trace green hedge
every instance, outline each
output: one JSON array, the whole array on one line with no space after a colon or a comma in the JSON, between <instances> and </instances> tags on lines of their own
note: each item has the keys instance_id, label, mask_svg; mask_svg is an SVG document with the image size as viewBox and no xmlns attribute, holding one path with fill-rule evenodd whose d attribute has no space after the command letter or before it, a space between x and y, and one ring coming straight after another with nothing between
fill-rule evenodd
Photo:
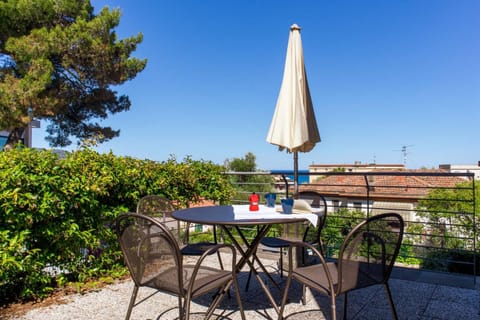
<instances>
[{"instance_id":1,"label":"green hedge","mask_svg":"<svg viewBox=\"0 0 480 320\"><path fill-rule=\"evenodd\" d=\"M124 271L122 257L112 227L112 222L119 213L135 210L138 199L147 194L161 194L175 201L181 206L203 199L225 202L232 198L234 189L223 174L223 168L208 161L197 161L187 158L180 162L173 157L163 162L159 162L116 156L111 153L101 154L88 149L67 153L65 159L48 150L40 151L32 149L20 148L0 153L0 301L24 300L45 297L57 286L72 281L84 281L105 276L119 275Z\"/></svg>"},{"instance_id":2,"label":"green hedge","mask_svg":"<svg viewBox=\"0 0 480 320\"><path fill-rule=\"evenodd\" d=\"M476 253L474 258L474 252L456 249L436 249L429 252L421 265L422 268L438 271L453 273L467 274L471 275L474 274L474 260L475 258L475 271L477 276L480 276L480 254Z\"/></svg>"}]
</instances>

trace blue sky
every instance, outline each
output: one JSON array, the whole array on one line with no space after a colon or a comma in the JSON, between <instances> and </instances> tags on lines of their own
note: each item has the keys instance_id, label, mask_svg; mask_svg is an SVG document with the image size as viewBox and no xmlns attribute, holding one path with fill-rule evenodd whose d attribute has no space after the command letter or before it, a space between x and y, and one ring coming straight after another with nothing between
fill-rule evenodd
<instances>
[{"instance_id":1,"label":"blue sky","mask_svg":"<svg viewBox=\"0 0 480 320\"><path fill-rule=\"evenodd\" d=\"M117 32L119 39L142 32L145 38L134 55L149 60L146 69L133 80L116 89L130 97L132 104L130 111L112 116L104 123L121 130L121 136L100 146L98 151L162 161L174 154L179 161L186 156L222 163L226 158L242 157L248 152L255 153L259 169L292 169L292 155L282 152L265 140L274 110L282 78L290 25L296 23L301 26L305 62L315 111L322 140L310 153L299 153L299 167L306 170L309 164L344 164L359 161L363 163L403 163L402 146L408 146L406 162L408 168L436 167L440 164L473 164L480 160L478 130L480 115L480 0L330 1L299 1L267 0L260 1L164 0L93 0L92 4L98 12L102 7L120 8L123 13ZM34 129L34 146L45 147L42 129Z\"/></svg>"}]
</instances>

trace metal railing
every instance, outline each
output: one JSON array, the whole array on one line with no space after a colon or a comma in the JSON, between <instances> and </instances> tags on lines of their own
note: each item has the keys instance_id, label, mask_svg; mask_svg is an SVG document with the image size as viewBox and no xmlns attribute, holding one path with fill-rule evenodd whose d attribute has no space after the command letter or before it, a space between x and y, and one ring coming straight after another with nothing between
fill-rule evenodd
<instances>
[{"instance_id":1,"label":"metal railing","mask_svg":"<svg viewBox=\"0 0 480 320\"><path fill-rule=\"evenodd\" d=\"M405 220L405 232L401 250L396 263L409 268L420 268L453 273L459 273L475 275L478 271L477 243L479 236L477 229L475 189L474 173L454 173L419 171L398 171L392 172L377 171L373 172L341 172L299 173L299 177L308 175L308 183L300 184L299 191L316 191L327 199L327 223L322 233L327 254L334 257L347 230L365 217L385 212L398 212ZM293 175L291 171L277 171L273 172L227 172L236 188L237 194L232 203L240 204L248 203L248 196L255 191L262 198L265 193L277 192L277 200L283 197L293 196L293 181L289 178ZM285 231L281 225L271 230L277 235Z\"/></svg>"}]
</instances>

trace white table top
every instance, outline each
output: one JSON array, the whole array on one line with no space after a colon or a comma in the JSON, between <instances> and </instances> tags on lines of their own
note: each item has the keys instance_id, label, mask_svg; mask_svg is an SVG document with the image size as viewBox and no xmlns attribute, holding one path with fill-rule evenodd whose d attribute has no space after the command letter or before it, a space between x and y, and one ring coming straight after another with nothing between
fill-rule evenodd
<instances>
[{"instance_id":1,"label":"white table top","mask_svg":"<svg viewBox=\"0 0 480 320\"><path fill-rule=\"evenodd\" d=\"M288 214L279 213L281 209L280 205L274 208L267 207L261 204L258 211L249 211L249 205L233 205L231 206L211 206L190 208L176 211L171 214L176 219L193 223L217 225L246 225L269 224L276 224L297 222L307 220L311 223L316 226L318 222L318 215L314 213Z\"/></svg>"},{"instance_id":2,"label":"white table top","mask_svg":"<svg viewBox=\"0 0 480 320\"><path fill-rule=\"evenodd\" d=\"M233 205L234 213L235 220L239 220L252 219L252 217L255 219L303 219L308 220L312 225L316 226L318 222L318 215L313 213L308 213L282 214L281 206L271 207L267 207L264 205L259 205L259 211L249 211L249 205Z\"/></svg>"}]
</instances>

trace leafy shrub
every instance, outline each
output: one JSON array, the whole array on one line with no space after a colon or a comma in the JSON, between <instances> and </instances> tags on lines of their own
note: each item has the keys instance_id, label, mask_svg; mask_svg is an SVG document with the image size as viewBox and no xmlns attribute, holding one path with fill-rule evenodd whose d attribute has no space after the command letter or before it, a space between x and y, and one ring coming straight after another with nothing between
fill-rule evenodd
<instances>
[{"instance_id":1,"label":"leafy shrub","mask_svg":"<svg viewBox=\"0 0 480 320\"><path fill-rule=\"evenodd\" d=\"M474 257L473 252L460 250L455 251L450 249L446 250L439 249L430 251L422 264L423 268L432 270L455 273L468 274L472 275L474 272L474 263L473 265ZM480 254L476 253L476 276L480 275Z\"/></svg>"},{"instance_id":2,"label":"leafy shrub","mask_svg":"<svg viewBox=\"0 0 480 320\"><path fill-rule=\"evenodd\" d=\"M39 249L28 250L25 245L25 240L29 235L29 231L25 230L15 234L8 230L0 230L0 250L1 254L0 267L0 301L10 302L23 297L28 297L31 293L36 292L40 295L49 293L51 290L45 287L44 284L48 284L51 279L47 276L42 274L40 266L36 261L37 256Z\"/></svg>"},{"instance_id":3,"label":"leafy shrub","mask_svg":"<svg viewBox=\"0 0 480 320\"><path fill-rule=\"evenodd\" d=\"M417 254L415 252L413 242L412 240L407 239L404 237L402 244L400 248L399 254L397 257L396 262L405 264L410 265L420 265L421 261L421 260L417 258Z\"/></svg>"},{"instance_id":4,"label":"leafy shrub","mask_svg":"<svg viewBox=\"0 0 480 320\"><path fill-rule=\"evenodd\" d=\"M326 254L328 257L332 257L336 256L343 241L346 236L361 220L365 219L365 213L359 210L350 210L346 208L339 208L336 212L328 214L325 225L322 230L321 235L323 243L326 247Z\"/></svg>"},{"instance_id":5,"label":"leafy shrub","mask_svg":"<svg viewBox=\"0 0 480 320\"><path fill-rule=\"evenodd\" d=\"M193 242L191 243L204 242L212 242L214 241L213 232L209 230L210 231L204 232L193 232L189 234L189 241Z\"/></svg>"},{"instance_id":6,"label":"leafy shrub","mask_svg":"<svg viewBox=\"0 0 480 320\"><path fill-rule=\"evenodd\" d=\"M135 211L138 198L148 194L158 194L166 196L184 207L204 199L222 202L228 201L233 195L233 188L222 173L224 168L207 161L197 161L187 158L180 162L173 158L160 162L115 156L111 153L101 154L87 148L70 153L63 158L48 150L41 151L25 148L0 152L0 253L3 262L0 266L0 298L9 297L16 299L32 299L44 297L58 285L74 281L84 281L114 274L121 274L123 259L112 227L114 219L122 212Z\"/></svg>"}]
</instances>

